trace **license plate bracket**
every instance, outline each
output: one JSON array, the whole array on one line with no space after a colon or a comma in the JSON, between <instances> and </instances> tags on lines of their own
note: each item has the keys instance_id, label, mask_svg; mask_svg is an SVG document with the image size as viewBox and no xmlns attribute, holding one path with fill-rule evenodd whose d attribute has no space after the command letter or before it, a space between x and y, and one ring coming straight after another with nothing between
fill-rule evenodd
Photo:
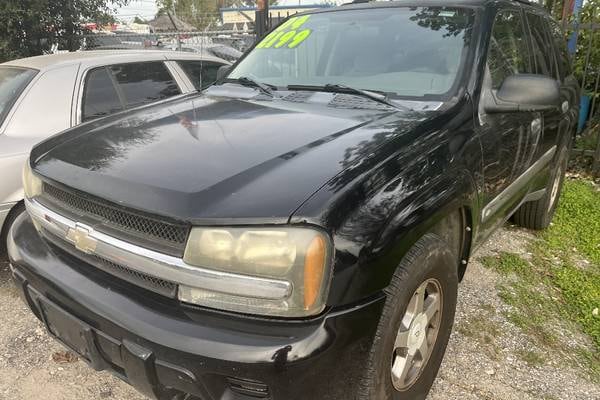
<instances>
[{"instance_id":1,"label":"license plate bracket","mask_svg":"<svg viewBox=\"0 0 600 400\"><path fill-rule=\"evenodd\" d=\"M85 361L95 369L101 370L102 360L96 348L94 337L94 333L91 327L50 302L38 299L42 317L47 329L48 333L68 348L75 352Z\"/></svg>"}]
</instances>

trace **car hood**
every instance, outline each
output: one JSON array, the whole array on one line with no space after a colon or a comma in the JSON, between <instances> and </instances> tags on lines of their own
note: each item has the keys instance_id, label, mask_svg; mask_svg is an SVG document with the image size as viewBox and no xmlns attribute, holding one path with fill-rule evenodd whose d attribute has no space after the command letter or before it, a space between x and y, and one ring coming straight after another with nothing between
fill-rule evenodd
<instances>
[{"instance_id":1,"label":"car hood","mask_svg":"<svg viewBox=\"0 0 600 400\"><path fill-rule=\"evenodd\" d=\"M271 99L250 88L229 88L222 93L214 89L211 95L196 95L87 123L50 139L36 147L32 154L35 170L45 177L77 190L135 209L195 223L226 223L258 220L262 221L283 222L312 194L339 172L351 166L352 159L369 155L355 151L361 145L386 132L413 131L416 123L427 119L425 112L403 112L375 103L357 108L356 101L363 98L347 95L348 104L339 101L336 95L325 93L307 93L303 98L296 92L289 92L284 99Z\"/></svg>"}]
</instances>

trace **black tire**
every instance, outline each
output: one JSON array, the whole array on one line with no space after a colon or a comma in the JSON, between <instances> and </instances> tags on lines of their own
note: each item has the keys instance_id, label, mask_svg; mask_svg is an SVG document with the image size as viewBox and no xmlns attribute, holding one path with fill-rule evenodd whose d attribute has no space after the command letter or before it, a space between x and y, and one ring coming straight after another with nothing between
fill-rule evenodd
<instances>
[{"instance_id":1,"label":"black tire","mask_svg":"<svg viewBox=\"0 0 600 400\"><path fill-rule=\"evenodd\" d=\"M25 210L25 205L21 202L12 208L4 222L2 229L0 233L0 259L7 258L7 236L11 226L14 222Z\"/></svg>"},{"instance_id":2,"label":"black tire","mask_svg":"<svg viewBox=\"0 0 600 400\"><path fill-rule=\"evenodd\" d=\"M451 250L447 243L435 234L427 234L414 245L398 266L389 285L385 290L387 298L374 341L373 341L368 362L361 383L361 392L358 398L362 400L421 400L425 399L434 381L443 358L453 325L456 306L458 281L457 257ZM392 382L391 372L396 338L406 311L417 288L430 279L439 281L442 291L442 303L438 334L429 357L420 373L412 385L399 392Z\"/></svg>"},{"instance_id":3,"label":"black tire","mask_svg":"<svg viewBox=\"0 0 600 400\"><path fill-rule=\"evenodd\" d=\"M541 230L547 228L550 224L555 213L560 196L568 163L569 155L569 151L567 147L562 147L558 155L557 161L550 174L544 196L538 200L524 203L517 209L512 218L513 222L522 227L535 230ZM557 183L556 194L552 196L555 182Z\"/></svg>"}]
</instances>

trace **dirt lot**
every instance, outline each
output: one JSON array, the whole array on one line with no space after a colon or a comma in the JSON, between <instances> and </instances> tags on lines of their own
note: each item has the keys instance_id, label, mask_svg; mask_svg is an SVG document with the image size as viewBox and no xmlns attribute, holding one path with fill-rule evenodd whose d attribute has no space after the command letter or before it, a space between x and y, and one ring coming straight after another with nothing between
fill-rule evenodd
<instances>
[{"instance_id":1,"label":"dirt lot","mask_svg":"<svg viewBox=\"0 0 600 400\"><path fill-rule=\"evenodd\" d=\"M457 320L446 356L437 380L429 398L433 400L452 399L468 400L472 399L525 400L531 399L560 400L576 399L587 400L600 399L600 384L590 378L587 367L576 358L567 360L563 354L542 348L529 336L505 317L508 306L501 299L497 289L505 277L477 261L486 255L492 255L502 251L526 255L528 242L536 239L530 232L513 228L505 228L496 233L488 243L478 251L460 288ZM81 361L69 362L56 355L63 348L48 337L42 327L22 303L11 283L6 263L0 263L0 400L14 400L63 399L67 400L94 399L136 400L144 398L108 373L95 373ZM593 346L577 332L567 331L559 340L580 342L594 351Z\"/></svg>"}]
</instances>

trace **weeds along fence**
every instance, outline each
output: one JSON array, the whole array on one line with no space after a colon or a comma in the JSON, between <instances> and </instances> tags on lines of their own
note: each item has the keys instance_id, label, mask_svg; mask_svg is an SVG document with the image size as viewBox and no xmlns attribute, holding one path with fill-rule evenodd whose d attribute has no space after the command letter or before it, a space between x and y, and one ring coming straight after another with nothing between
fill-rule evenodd
<instances>
[{"instance_id":1,"label":"weeds along fence","mask_svg":"<svg viewBox=\"0 0 600 400\"><path fill-rule=\"evenodd\" d=\"M600 175L600 9L596 7L585 10L581 19L581 23L572 25L570 40L571 50L576 50L573 60L573 67L575 75L579 81L582 93L580 117L578 127L581 138L577 141L586 145L577 146L573 151L575 155L580 155L591 159L592 172L596 175ZM578 39L574 48L574 37Z\"/></svg>"}]
</instances>

